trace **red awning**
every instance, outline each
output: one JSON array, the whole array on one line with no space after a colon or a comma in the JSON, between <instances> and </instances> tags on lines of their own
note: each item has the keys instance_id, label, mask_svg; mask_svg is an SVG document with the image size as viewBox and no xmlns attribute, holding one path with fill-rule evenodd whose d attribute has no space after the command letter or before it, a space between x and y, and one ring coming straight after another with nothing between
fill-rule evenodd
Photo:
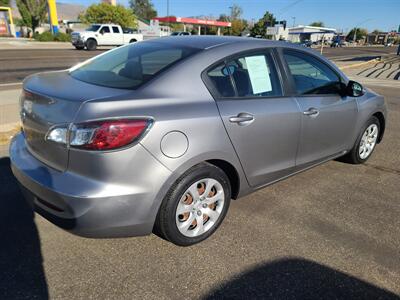
<instances>
[{"instance_id":1,"label":"red awning","mask_svg":"<svg viewBox=\"0 0 400 300\"><path fill-rule=\"evenodd\" d=\"M159 22L172 23L182 23L200 25L205 25L221 27L231 27L231 22L227 22L211 20L206 20L190 18L178 17L159 17L152 19L154 20L158 20Z\"/></svg>"}]
</instances>

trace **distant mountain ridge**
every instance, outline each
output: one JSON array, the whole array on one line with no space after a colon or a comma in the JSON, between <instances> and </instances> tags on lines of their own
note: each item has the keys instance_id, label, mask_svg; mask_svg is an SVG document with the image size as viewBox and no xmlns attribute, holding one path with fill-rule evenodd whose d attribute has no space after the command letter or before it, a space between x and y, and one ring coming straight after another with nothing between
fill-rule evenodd
<instances>
[{"instance_id":1,"label":"distant mountain ridge","mask_svg":"<svg viewBox=\"0 0 400 300\"><path fill-rule=\"evenodd\" d=\"M86 10L86 6L77 4L73 4L60 2L57 2L57 9L58 19L61 20L77 20L79 14L84 11ZM12 1L12 4L11 4L13 12L13 16L19 18L20 18L20 15L17 7L15 1Z\"/></svg>"},{"instance_id":2,"label":"distant mountain ridge","mask_svg":"<svg viewBox=\"0 0 400 300\"><path fill-rule=\"evenodd\" d=\"M57 8L58 18L64 20L77 20L78 16L80 13L85 11L86 10L86 6L77 4L71 4L67 3L57 2Z\"/></svg>"}]
</instances>

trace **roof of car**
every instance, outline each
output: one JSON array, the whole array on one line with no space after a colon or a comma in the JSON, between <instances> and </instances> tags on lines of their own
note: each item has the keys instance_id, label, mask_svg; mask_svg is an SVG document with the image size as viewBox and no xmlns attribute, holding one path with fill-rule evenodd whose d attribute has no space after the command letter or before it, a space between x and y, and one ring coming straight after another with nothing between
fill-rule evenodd
<instances>
[{"instance_id":1,"label":"roof of car","mask_svg":"<svg viewBox=\"0 0 400 300\"><path fill-rule=\"evenodd\" d=\"M218 46L223 44L242 43L249 43L254 44L254 43L266 45L270 46L274 46L282 45L287 43L280 41L275 41L245 37L221 36L206 36L208 35L198 36L192 35L190 36L171 36L159 38L154 40L149 40L154 42L184 46L189 46L193 48L203 49L207 49Z\"/></svg>"}]
</instances>

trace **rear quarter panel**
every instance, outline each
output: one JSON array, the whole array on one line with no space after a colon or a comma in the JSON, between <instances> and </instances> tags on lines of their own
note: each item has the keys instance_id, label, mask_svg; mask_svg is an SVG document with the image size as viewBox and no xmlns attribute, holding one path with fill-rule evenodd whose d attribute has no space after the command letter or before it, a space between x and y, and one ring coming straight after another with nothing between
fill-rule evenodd
<instances>
[{"instance_id":1,"label":"rear quarter panel","mask_svg":"<svg viewBox=\"0 0 400 300\"><path fill-rule=\"evenodd\" d=\"M248 192L249 187L238 158L235 152L223 125L216 103L205 86L200 75L208 63L195 58L190 64L180 64L159 77L153 80L147 85L125 97L112 100L108 99L104 101L100 100L87 101L82 107L75 121L77 123L95 119L118 117L147 117L152 118L154 122L151 128L139 143L163 165L173 173L168 181L169 186L187 170L199 163L207 160L216 159L224 160L234 166L239 176L241 193ZM161 142L164 136L171 132L180 132L186 136L188 143L187 151L175 157L167 157L161 148Z\"/></svg>"}]
</instances>

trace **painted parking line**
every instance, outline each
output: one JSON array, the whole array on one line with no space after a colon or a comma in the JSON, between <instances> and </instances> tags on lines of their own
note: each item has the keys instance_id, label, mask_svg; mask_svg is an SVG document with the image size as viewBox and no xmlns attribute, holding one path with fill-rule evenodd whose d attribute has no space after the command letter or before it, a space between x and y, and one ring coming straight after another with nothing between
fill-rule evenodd
<instances>
[{"instance_id":1,"label":"painted parking line","mask_svg":"<svg viewBox=\"0 0 400 300\"><path fill-rule=\"evenodd\" d=\"M0 87L5 86L11 86L18 85L22 85L22 82L14 82L12 83L8 83L0 84Z\"/></svg>"}]
</instances>

